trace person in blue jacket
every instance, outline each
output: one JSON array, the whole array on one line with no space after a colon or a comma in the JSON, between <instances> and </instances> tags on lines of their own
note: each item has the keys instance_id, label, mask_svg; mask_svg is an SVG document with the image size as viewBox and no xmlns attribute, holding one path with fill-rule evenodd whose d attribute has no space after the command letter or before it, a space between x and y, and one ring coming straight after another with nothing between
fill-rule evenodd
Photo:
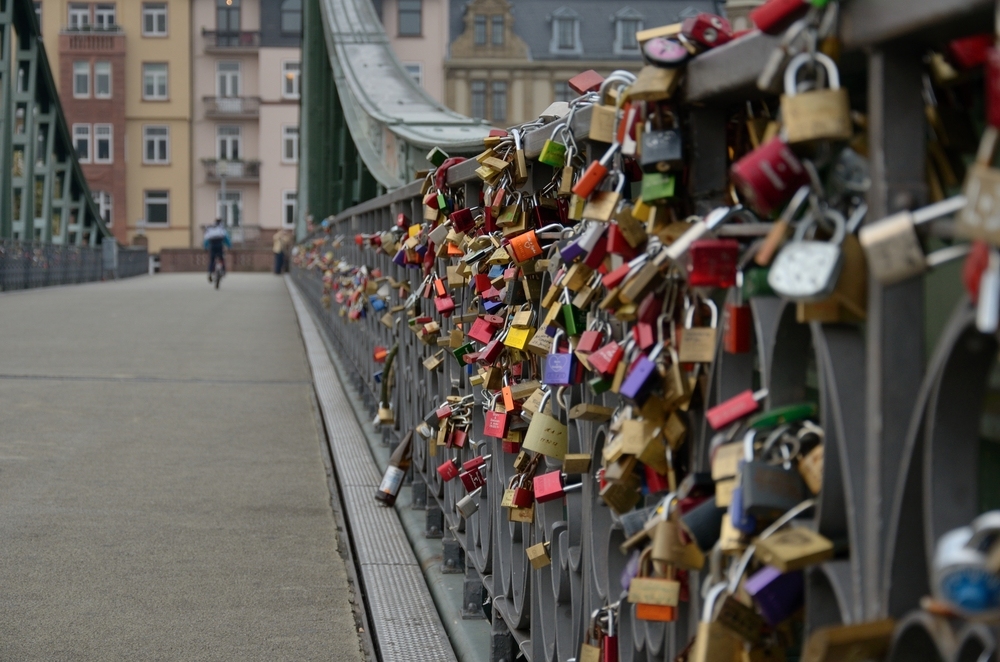
<instances>
[{"instance_id":1,"label":"person in blue jacket","mask_svg":"<svg viewBox=\"0 0 1000 662\"><path fill-rule=\"evenodd\" d=\"M224 250L224 246L232 248L230 238L221 218L217 218L215 224L211 226L205 231L204 240L204 248L209 251L210 257L208 267L208 279L211 284L216 261L219 260L222 264L223 274L225 273Z\"/></svg>"}]
</instances>

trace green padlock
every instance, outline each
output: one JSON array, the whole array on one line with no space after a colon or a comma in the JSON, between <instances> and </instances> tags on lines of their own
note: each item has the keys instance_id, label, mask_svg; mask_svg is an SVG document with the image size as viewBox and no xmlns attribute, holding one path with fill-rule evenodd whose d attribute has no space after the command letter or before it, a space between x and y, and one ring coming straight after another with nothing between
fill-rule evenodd
<instances>
[{"instance_id":1,"label":"green padlock","mask_svg":"<svg viewBox=\"0 0 1000 662\"><path fill-rule=\"evenodd\" d=\"M438 209L443 212L447 213L449 209L447 200L442 192L438 192L437 197Z\"/></svg>"},{"instance_id":2,"label":"green padlock","mask_svg":"<svg viewBox=\"0 0 1000 662\"><path fill-rule=\"evenodd\" d=\"M577 336L583 333L587 328L587 311L579 308L571 303L568 289L564 289L560 299L561 305L560 316L563 328L569 336Z\"/></svg>"},{"instance_id":3,"label":"green padlock","mask_svg":"<svg viewBox=\"0 0 1000 662\"><path fill-rule=\"evenodd\" d=\"M764 429L773 428L788 423L792 423L816 417L818 409L816 403L796 403L775 408L756 415L749 419L748 426L752 429Z\"/></svg>"},{"instance_id":4,"label":"green padlock","mask_svg":"<svg viewBox=\"0 0 1000 662\"><path fill-rule=\"evenodd\" d=\"M467 343L451 351L461 366L465 364L463 357L467 354L471 353L475 351L474 345L471 343Z\"/></svg>"},{"instance_id":5,"label":"green padlock","mask_svg":"<svg viewBox=\"0 0 1000 662\"><path fill-rule=\"evenodd\" d=\"M671 174L666 174L658 172L649 172L643 174L641 186L641 197L643 202L647 203L663 200L675 196L675 176Z\"/></svg>"},{"instance_id":6,"label":"green padlock","mask_svg":"<svg viewBox=\"0 0 1000 662\"><path fill-rule=\"evenodd\" d=\"M744 270L743 289L742 295L745 302L753 297L774 296L775 294L768 282L769 269L764 267L755 267Z\"/></svg>"},{"instance_id":7,"label":"green padlock","mask_svg":"<svg viewBox=\"0 0 1000 662\"><path fill-rule=\"evenodd\" d=\"M427 154L426 158L433 166L438 167L449 157L447 153L443 151L440 147L435 147Z\"/></svg>"},{"instance_id":8,"label":"green padlock","mask_svg":"<svg viewBox=\"0 0 1000 662\"><path fill-rule=\"evenodd\" d=\"M567 148L566 144L560 143L555 141L556 134L565 129L565 124L559 123L554 129L550 137L544 144L537 161L556 168L562 168L565 163L565 159Z\"/></svg>"},{"instance_id":9,"label":"green padlock","mask_svg":"<svg viewBox=\"0 0 1000 662\"><path fill-rule=\"evenodd\" d=\"M608 391L609 391L612 385L612 380L605 377L593 377L587 382L592 391L595 395L599 395Z\"/></svg>"}]
</instances>

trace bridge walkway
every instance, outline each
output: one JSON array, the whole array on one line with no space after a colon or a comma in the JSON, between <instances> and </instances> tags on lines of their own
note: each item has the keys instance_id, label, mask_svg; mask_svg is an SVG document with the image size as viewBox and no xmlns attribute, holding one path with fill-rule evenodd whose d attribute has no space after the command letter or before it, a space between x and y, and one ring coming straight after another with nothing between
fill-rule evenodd
<instances>
[{"instance_id":1,"label":"bridge walkway","mask_svg":"<svg viewBox=\"0 0 1000 662\"><path fill-rule=\"evenodd\" d=\"M151 277L0 295L0 412L0 660L363 660L350 586L333 513L309 369L293 306L283 279L269 275L231 274L215 292L200 273Z\"/></svg>"}]
</instances>

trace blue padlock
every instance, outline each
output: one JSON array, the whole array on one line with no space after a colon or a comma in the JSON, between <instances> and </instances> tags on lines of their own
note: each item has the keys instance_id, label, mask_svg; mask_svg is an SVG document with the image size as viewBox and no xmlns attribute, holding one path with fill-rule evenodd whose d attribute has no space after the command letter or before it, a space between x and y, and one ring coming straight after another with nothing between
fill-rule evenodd
<instances>
[{"instance_id":1,"label":"blue padlock","mask_svg":"<svg viewBox=\"0 0 1000 662\"><path fill-rule=\"evenodd\" d=\"M804 576L801 570L784 573L772 566L765 566L745 581L744 588L754 601L763 617L773 628L790 617L802 606L804 599Z\"/></svg>"},{"instance_id":2,"label":"blue padlock","mask_svg":"<svg viewBox=\"0 0 1000 662\"><path fill-rule=\"evenodd\" d=\"M375 295L371 295L369 299L371 306L375 312L381 312L387 308L385 301L381 298Z\"/></svg>"},{"instance_id":3,"label":"blue padlock","mask_svg":"<svg viewBox=\"0 0 1000 662\"><path fill-rule=\"evenodd\" d=\"M952 530L942 536L937 543L933 563L934 582L933 587L935 597L947 603L964 615L977 618L992 618L1000 615L1000 576L988 569L986 558L988 552L1000 535L1000 511L990 511L979 516L968 526Z\"/></svg>"}]
</instances>

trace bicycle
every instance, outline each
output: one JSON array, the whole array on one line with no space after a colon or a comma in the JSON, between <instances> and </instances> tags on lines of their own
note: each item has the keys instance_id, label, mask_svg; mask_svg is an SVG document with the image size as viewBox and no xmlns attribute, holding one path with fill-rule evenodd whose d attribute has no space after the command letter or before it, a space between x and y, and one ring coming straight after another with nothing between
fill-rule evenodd
<instances>
[{"instance_id":1,"label":"bicycle","mask_svg":"<svg viewBox=\"0 0 1000 662\"><path fill-rule=\"evenodd\" d=\"M221 258L217 260L213 274L213 280L215 289L219 289L220 284L223 277L225 273L224 264L224 260Z\"/></svg>"}]
</instances>

